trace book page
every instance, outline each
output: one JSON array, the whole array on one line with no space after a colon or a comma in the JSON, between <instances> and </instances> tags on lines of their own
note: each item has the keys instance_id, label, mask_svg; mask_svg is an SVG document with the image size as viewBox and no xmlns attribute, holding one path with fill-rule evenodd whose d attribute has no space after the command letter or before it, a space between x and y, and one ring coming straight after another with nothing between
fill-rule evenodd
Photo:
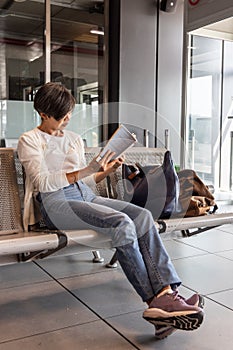
<instances>
[{"instance_id":1,"label":"book page","mask_svg":"<svg viewBox=\"0 0 233 350\"><path fill-rule=\"evenodd\" d=\"M109 150L110 150L115 153L114 158L117 158L130 147L134 145L137 141L136 137L123 125L120 125L116 131L113 134L103 149L100 154L100 157L103 157L105 153Z\"/></svg>"}]
</instances>

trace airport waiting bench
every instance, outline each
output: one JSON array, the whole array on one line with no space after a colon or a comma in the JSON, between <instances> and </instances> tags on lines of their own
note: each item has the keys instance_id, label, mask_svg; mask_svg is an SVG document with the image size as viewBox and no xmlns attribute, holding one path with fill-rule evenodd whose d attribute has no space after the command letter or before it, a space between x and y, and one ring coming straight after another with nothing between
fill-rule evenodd
<instances>
[{"instance_id":1,"label":"airport waiting bench","mask_svg":"<svg viewBox=\"0 0 233 350\"><path fill-rule=\"evenodd\" d=\"M16 150L12 148L0 148L0 224L0 265L5 265L13 263L23 262L46 258L52 256L75 254L87 251L92 252L94 256L93 261L98 263L103 261L99 253L100 248L108 249L112 248L110 237L94 230L49 230L42 226L33 227L29 232L24 232L22 221L24 189L24 179L22 167L18 159ZM170 233L176 231L181 231L189 236L189 230L194 229L195 233L202 232L206 230L220 225L233 223L233 213L216 213L211 215L189 218L174 218L166 220L157 220L155 223L160 233ZM133 147L125 153L126 163L131 164L139 163L142 165L155 164L159 165L162 164L166 149L160 148ZM107 196L113 198L123 199L123 187L120 167L116 172L96 185L96 193L103 196ZM88 163L101 149L100 148L86 148L86 158ZM107 266L112 267L116 267L116 253Z\"/></svg>"},{"instance_id":2,"label":"airport waiting bench","mask_svg":"<svg viewBox=\"0 0 233 350\"><path fill-rule=\"evenodd\" d=\"M72 254L91 250L94 256L93 261L98 263L103 261L97 248L112 248L111 241L108 236L93 230L71 230L67 231L49 230L44 227L39 225L32 227L29 232L24 232L22 220L24 196L24 174L15 148L0 148L0 210L0 265L41 259L50 256L54 256ZM139 161L141 163L162 164L165 149L148 150L142 146L135 151L126 153L126 161L133 162ZM116 193L110 193L109 178L96 185L96 193L100 195L114 197ZM115 189L120 183L121 171L119 170L111 176L112 188ZM86 148L86 158L88 163L101 149L100 148Z\"/></svg>"}]
</instances>

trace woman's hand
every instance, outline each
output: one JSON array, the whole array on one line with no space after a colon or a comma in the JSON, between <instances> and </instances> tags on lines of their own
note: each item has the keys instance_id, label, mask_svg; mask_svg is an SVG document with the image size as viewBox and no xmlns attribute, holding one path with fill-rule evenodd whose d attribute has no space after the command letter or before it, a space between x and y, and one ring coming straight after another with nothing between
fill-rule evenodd
<instances>
[{"instance_id":1,"label":"woman's hand","mask_svg":"<svg viewBox=\"0 0 233 350\"><path fill-rule=\"evenodd\" d=\"M116 153L109 150L105 153L105 155L101 157L100 154L95 157L87 166L93 173L101 171L105 171L109 166L110 163L114 162L114 159L112 162L111 160L114 156L115 154Z\"/></svg>"},{"instance_id":2,"label":"woman's hand","mask_svg":"<svg viewBox=\"0 0 233 350\"><path fill-rule=\"evenodd\" d=\"M124 163L125 159L123 156L118 158L117 158L111 161L107 164L105 168L105 172L109 173L107 174L114 172Z\"/></svg>"},{"instance_id":3,"label":"woman's hand","mask_svg":"<svg viewBox=\"0 0 233 350\"><path fill-rule=\"evenodd\" d=\"M93 174L95 174L95 180L97 183L102 180L109 174L116 171L118 167L120 167L124 161L124 157L120 157L116 159L113 159L115 152L111 152L109 149L102 158L100 154L94 158L92 160L85 168L69 173L66 174L69 183L74 183L81 179Z\"/></svg>"},{"instance_id":4,"label":"woman's hand","mask_svg":"<svg viewBox=\"0 0 233 350\"><path fill-rule=\"evenodd\" d=\"M108 175L111 173L115 172L124 162L125 160L124 156L121 156L121 157L111 160L106 164L104 168L102 168L102 172L100 169L100 171L96 173L95 178L96 183L100 182L102 180ZM112 159L112 158L113 157L109 158Z\"/></svg>"}]
</instances>

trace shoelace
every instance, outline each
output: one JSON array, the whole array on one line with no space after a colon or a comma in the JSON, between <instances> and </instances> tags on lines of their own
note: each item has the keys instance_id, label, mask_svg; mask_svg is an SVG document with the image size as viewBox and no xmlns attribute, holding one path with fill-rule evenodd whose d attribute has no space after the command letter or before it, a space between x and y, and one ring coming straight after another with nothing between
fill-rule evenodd
<instances>
[{"instance_id":1,"label":"shoelace","mask_svg":"<svg viewBox=\"0 0 233 350\"><path fill-rule=\"evenodd\" d=\"M168 294L172 296L173 300L177 300L176 299L183 301L184 303L186 299L182 296L179 294L178 290L177 290L173 291L174 292L170 294Z\"/></svg>"},{"instance_id":2,"label":"shoelace","mask_svg":"<svg viewBox=\"0 0 233 350\"><path fill-rule=\"evenodd\" d=\"M178 291L173 291L173 293L169 293L166 295L168 295L174 300L178 299L185 300L182 296L179 295Z\"/></svg>"}]
</instances>

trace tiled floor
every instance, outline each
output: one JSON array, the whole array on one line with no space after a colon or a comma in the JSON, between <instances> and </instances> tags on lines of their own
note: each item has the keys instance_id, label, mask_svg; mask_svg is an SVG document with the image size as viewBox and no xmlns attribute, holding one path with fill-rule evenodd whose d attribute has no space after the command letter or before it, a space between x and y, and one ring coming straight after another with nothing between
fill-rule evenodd
<instances>
[{"instance_id":1,"label":"tiled floor","mask_svg":"<svg viewBox=\"0 0 233 350\"><path fill-rule=\"evenodd\" d=\"M104 264L92 264L92 253L85 253L74 256L52 258L34 263L28 263L5 266L1 267L0 288L0 350L58 350L62 349L69 350L122 350L126 349L159 350L215 350L232 347L233 301L233 225L227 225L187 238L182 238L181 233L175 233L162 236L166 247L183 282L180 292L185 296L189 296L195 291L201 292L205 297L205 319L203 325L197 330L192 332L178 331L171 336L161 341L155 340L153 326L142 319L142 312L146 306L141 301L126 279L120 267L116 269L107 269ZM106 263L112 255L112 251L102 251Z\"/></svg>"}]
</instances>

